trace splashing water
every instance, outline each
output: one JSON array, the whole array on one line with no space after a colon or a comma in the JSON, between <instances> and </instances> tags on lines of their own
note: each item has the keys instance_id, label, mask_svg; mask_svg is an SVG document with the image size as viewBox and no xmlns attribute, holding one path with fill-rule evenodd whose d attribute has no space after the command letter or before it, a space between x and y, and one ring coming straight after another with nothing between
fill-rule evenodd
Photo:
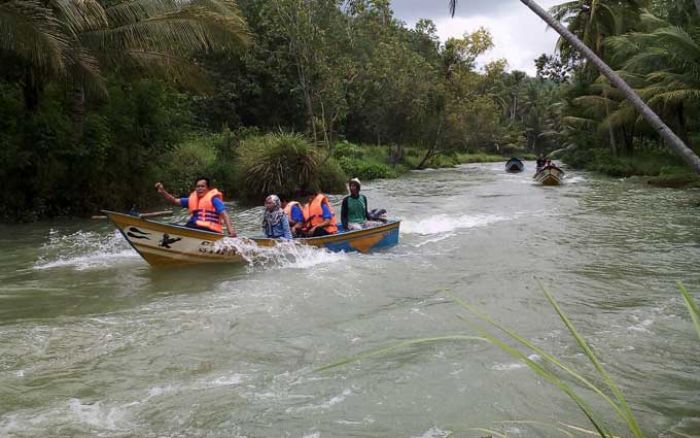
<instances>
[{"instance_id":1,"label":"splashing water","mask_svg":"<svg viewBox=\"0 0 700 438\"><path fill-rule=\"evenodd\" d=\"M287 268L307 268L323 264L335 263L346 259L348 254L333 252L321 248L305 245L297 241L279 241L273 246L259 246L253 240L245 238L231 238L227 237L216 242L214 246L215 251L228 251L235 250L248 264L251 269L261 267L268 268L272 267Z\"/></svg>"},{"instance_id":2,"label":"splashing water","mask_svg":"<svg viewBox=\"0 0 700 438\"><path fill-rule=\"evenodd\" d=\"M41 247L39 256L34 266L35 269L47 269L61 267L72 267L78 270L110 266L117 262L127 260L137 260L139 256L129 245L117 230L108 234L80 231L67 235L63 235L52 229L49 233L48 242Z\"/></svg>"}]
</instances>

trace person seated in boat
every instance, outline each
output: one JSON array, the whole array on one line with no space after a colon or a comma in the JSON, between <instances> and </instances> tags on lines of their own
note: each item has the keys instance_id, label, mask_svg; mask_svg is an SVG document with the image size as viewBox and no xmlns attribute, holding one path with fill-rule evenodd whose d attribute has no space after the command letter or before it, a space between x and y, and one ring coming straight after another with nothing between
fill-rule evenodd
<instances>
[{"instance_id":1,"label":"person seated in boat","mask_svg":"<svg viewBox=\"0 0 700 438\"><path fill-rule=\"evenodd\" d=\"M536 165L537 169L540 169L544 167L547 161L544 155L542 154L540 154L536 161Z\"/></svg>"},{"instance_id":2,"label":"person seated in boat","mask_svg":"<svg viewBox=\"0 0 700 438\"><path fill-rule=\"evenodd\" d=\"M292 234L290 228L288 219L284 211L281 207L281 203L280 198L276 195L272 194L267 197L265 201L265 210L262 223L262 228L266 237L271 238L288 240L292 239Z\"/></svg>"},{"instance_id":3,"label":"person seated in boat","mask_svg":"<svg viewBox=\"0 0 700 438\"><path fill-rule=\"evenodd\" d=\"M361 184L358 178L352 178L349 182L349 190L350 194L343 199L341 207L341 223L346 231L360 230L367 227L369 216L367 199L365 195L360 194Z\"/></svg>"},{"instance_id":4,"label":"person seated in boat","mask_svg":"<svg viewBox=\"0 0 700 438\"><path fill-rule=\"evenodd\" d=\"M304 222L304 216L301 204L296 201L290 201L285 198L281 198L281 205L283 209L288 220L291 232L293 237L300 237L302 233L301 233Z\"/></svg>"},{"instance_id":5,"label":"person seated in boat","mask_svg":"<svg viewBox=\"0 0 700 438\"><path fill-rule=\"evenodd\" d=\"M167 192L161 182L157 182L155 185L156 190L167 200L171 203L188 209L191 215L185 226L190 228L219 233L223 233L222 222L226 225L229 237L236 237L237 234L233 226L222 199L222 193L215 188L210 188L210 182L208 178L204 177L198 177L195 182L195 190L187 197L177 198Z\"/></svg>"},{"instance_id":6,"label":"person seated in boat","mask_svg":"<svg viewBox=\"0 0 700 438\"><path fill-rule=\"evenodd\" d=\"M302 209L304 216L304 224L302 228L303 235L307 237L317 237L336 234L338 230L334 211L325 195L317 191L307 192L306 203Z\"/></svg>"}]
</instances>

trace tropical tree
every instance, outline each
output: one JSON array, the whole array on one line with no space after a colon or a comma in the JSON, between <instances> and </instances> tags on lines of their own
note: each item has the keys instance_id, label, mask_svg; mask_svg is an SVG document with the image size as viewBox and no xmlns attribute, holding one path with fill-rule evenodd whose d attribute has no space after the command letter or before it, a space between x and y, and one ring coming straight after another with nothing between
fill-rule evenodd
<instances>
[{"instance_id":1,"label":"tropical tree","mask_svg":"<svg viewBox=\"0 0 700 438\"><path fill-rule=\"evenodd\" d=\"M523 3L553 28L584 56L587 60L595 65L598 69L613 85L617 87L648 122L666 141L670 148L682 158L696 173L700 173L700 159L695 152L686 145L640 97L627 83L587 46L562 24L550 15L534 1L528 0L520 0ZM450 0L450 8L453 15L456 7L456 0Z\"/></svg>"},{"instance_id":2,"label":"tropical tree","mask_svg":"<svg viewBox=\"0 0 700 438\"><path fill-rule=\"evenodd\" d=\"M64 81L77 87L79 102L83 100L85 88L102 93L106 91L104 71L108 69L154 75L175 81L181 85L193 87L202 85L202 73L188 58L194 51L239 46L247 40L246 28L234 0L195 0L184 2L173 0L145 0L106 2L96 0L72 1L48 0L5 0L0 3L0 28L4 32L0 41L1 55L17 59L25 94L25 107L31 111L36 108L43 84L50 79Z\"/></svg>"},{"instance_id":3,"label":"tropical tree","mask_svg":"<svg viewBox=\"0 0 700 438\"><path fill-rule=\"evenodd\" d=\"M687 127L689 122L688 111L700 109L700 37L697 32L690 32L647 16L647 22L657 28L644 32L638 32L610 39L606 42L621 60L621 74L644 80L637 89L640 95L658 112L665 115L674 126L683 140L689 142ZM629 105L624 105L621 111L629 111Z\"/></svg>"}]
</instances>

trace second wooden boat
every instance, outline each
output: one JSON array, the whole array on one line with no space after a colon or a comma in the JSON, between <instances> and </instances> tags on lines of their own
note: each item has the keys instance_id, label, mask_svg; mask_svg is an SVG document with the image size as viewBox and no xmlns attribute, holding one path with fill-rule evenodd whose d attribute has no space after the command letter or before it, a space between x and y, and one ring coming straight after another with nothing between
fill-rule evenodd
<instances>
[{"instance_id":1,"label":"second wooden boat","mask_svg":"<svg viewBox=\"0 0 700 438\"><path fill-rule=\"evenodd\" d=\"M563 183L565 175L564 171L559 168L555 166L547 166L538 170L533 177L535 180L543 185L560 185Z\"/></svg>"}]
</instances>

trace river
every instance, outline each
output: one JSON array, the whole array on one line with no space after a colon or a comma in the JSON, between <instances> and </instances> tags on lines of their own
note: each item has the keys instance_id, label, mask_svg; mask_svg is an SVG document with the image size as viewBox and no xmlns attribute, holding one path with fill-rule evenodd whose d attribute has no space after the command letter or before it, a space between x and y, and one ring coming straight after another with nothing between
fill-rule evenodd
<instances>
[{"instance_id":1,"label":"river","mask_svg":"<svg viewBox=\"0 0 700 438\"><path fill-rule=\"evenodd\" d=\"M451 169L414 172L400 179L369 182L363 188L372 208L381 207L402 220L400 245L375 254L334 254L307 248L244 266L203 266L173 269L151 269L105 221L69 221L0 227L0 436L283 437L393 436L398 437L484 436L471 428L493 429L514 436L561 436L562 423L593 429L571 400L500 349L480 341L444 341L409 346L324 371L317 368L351 356L414 339L458 334L475 335L474 319L450 298L450 293L474 305L589 376L594 371L542 293L540 285L551 291L619 384L648 436L700 433L700 343L675 283L681 280L700 302L700 192L653 188L635 180L619 180L571 171L564 187L542 187L531 183L532 162L523 174L505 174L502 163L465 165ZM244 234L257 233L261 209L242 210L232 206L234 221ZM604 403L582 389L581 393L617 433L628 436Z\"/></svg>"}]
</instances>

